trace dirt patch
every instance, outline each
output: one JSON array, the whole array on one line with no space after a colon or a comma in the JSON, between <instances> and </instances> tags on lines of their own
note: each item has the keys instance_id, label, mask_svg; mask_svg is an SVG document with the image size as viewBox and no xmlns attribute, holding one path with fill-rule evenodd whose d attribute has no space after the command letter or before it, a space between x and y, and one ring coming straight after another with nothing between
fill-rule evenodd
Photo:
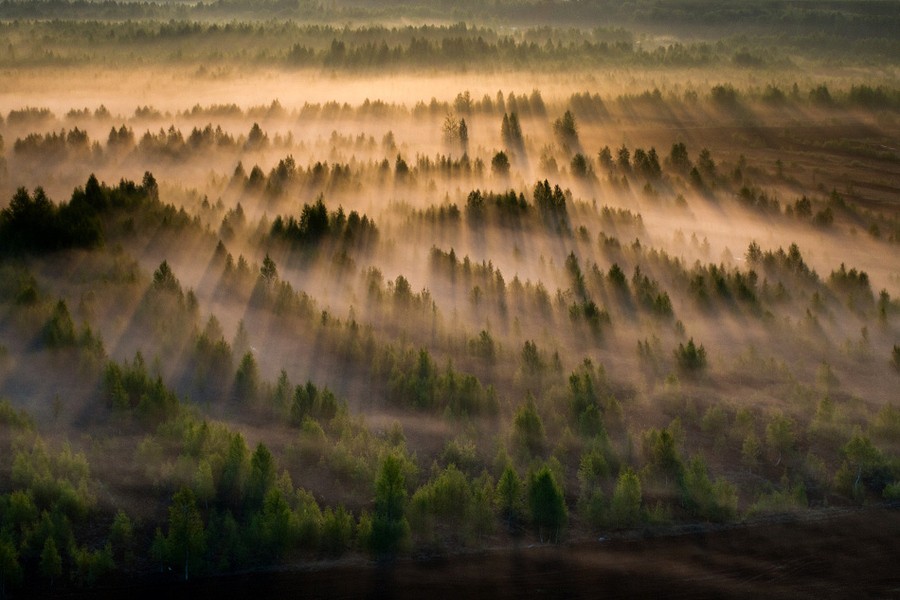
<instances>
[{"instance_id":1,"label":"dirt patch","mask_svg":"<svg viewBox=\"0 0 900 600\"><path fill-rule=\"evenodd\" d=\"M900 572L897 568L897 540L900 533L900 511L897 507L817 513L800 517L715 529L700 526L654 534L649 532L617 538L552 546L525 546L421 560L407 559L375 564L357 558L335 563L310 563L287 566L279 570L207 578L184 583L157 574L88 593L60 592L59 597L147 597L234 598L256 597L387 598L511 598L534 597L591 598L651 597L730 598L859 598L900 596Z\"/></svg>"}]
</instances>

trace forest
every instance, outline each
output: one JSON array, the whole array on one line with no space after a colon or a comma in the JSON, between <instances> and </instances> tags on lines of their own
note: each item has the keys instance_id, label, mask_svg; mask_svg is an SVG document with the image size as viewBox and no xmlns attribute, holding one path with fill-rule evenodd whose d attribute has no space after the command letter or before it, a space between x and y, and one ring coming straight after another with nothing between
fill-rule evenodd
<instances>
[{"instance_id":1,"label":"forest","mask_svg":"<svg viewBox=\"0 0 900 600\"><path fill-rule=\"evenodd\" d=\"M582 564L602 543L675 548L683 536L780 531L781 524L829 522L848 539L869 529L881 544L900 531L900 73L900 17L889 3L867 0L819 3L712 0L700 2L399 2L115 2L2 0L0 9L0 598L216 589L236 574L309 573L321 579L396 568L395 598L422 592L401 577L414 564L444 564L436 585L450 580L449 566L529 550L525 560ZM791 577L701 563L693 595L810 594L803 566ZM883 596L895 589L873 558L869 592ZM831 590L860 591L833 569Z\"/></svg>"}]
</instances>

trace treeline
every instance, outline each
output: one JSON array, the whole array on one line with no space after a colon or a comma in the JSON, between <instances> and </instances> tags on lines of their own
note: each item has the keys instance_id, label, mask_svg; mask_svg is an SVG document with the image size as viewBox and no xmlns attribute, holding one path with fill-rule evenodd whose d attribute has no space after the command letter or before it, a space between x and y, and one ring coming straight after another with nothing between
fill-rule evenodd
<instances>
[{"instance_id":1,"label":"treeline","mask_svg":"<svg viewBox=\"0 0 900 600\"><path fill-rule=\"evenodd\" d=\"M167 209L159 201L157 184L152 174L146 172L141 185L123 179L115 188L100 183L92 174L83 188L76 188L69 202L57 205L48 198L42 188L36 188L32 195L22 187L15 193L8 207L0 211L0 251L6 253L45 252L76 248L89 248L99 246L104 240L103 218L115 211L128 210L144 205L151 206L164 213ZM168 207L173 213L175 208Z\"/></svg>"},{"instance_id":2,"label":"treeline","mask_svg":"<svg viewBox=\"0 0 900 600\"><path fill-rule=\"evenodd\" d=\"M377 229L373 221L365 215L360 216L357 211L351 211L348 216L340 206L337 211L329 212L324 203L323 197L319 196L314 204L304 204L299 220L291 215L285 219L280 215L275 218L271 230L271 235L276 238L280 238L298 246L312 246L324 238L332 238L345 246L367 247L377 240Z\"/></svg>"},{"instance_id":3,"label":"treeline","mask_svg":"<svg viewBox=\"0 0 900 600\"><path fill-rule=\"evenodd\" d=\"M482 4L468 0L449 11L445 5L429 0L414 2L391 2L374 6L357 2L344 2L326 7L310 2L289 3L279 0L264 1L230 0L213 4L173 5L144 2L118 2L111 0L95 3L78 0L55 0L35 6L27 2L9 0L3 3L0 13L5 19L153 20L199 20L245 19L249 23L209 24L225 31L243 28L255 28L260 20L273 19L342 23L355 20L389 20L400 8L412 17L427 19L469 18L500 19L520 26L553 24L560 26L582 25L673 26L689 30L712 28L739 33L750 29L767 32L774 30L795 35L823 32L846 35L849 39L867 37L889 37L896 25L896 15L882 3L875 1L842 1L812 6L804 4L763 4L735 3L722 0L705 0L677 6L660 6L647 0L626 8L608 0L585 0L578 2L536 2L528 0L498 4ZM155 25L150 31L165 31L167 35L191 34L191 28L176 24L159 29ZM142 23L131 27L137 32L142 31Z\"/></svg>"},{"instance_id":4,"label":"treeline","mask_svg":"<svg viewBox=\"0 0 900 600\"><path fill-rule=\"evenodd\" d=\"M891 60L898 43L884 29L880 35L854 34L850 26L839 28L774 27L790 30L790 35L778 36L768 27L760 40L746 36L746 29L728 32L717 27L718 42L680 42L649 47L635 41L636 35L601 27L592 29L566 27L525 27L514 34L469 24L387 27L379 25L343 26L296 24L279 15L268 22L205 22L183 15L171 20L151 20L120 22L82 21L69 15L52 20L30 21L28 32L12 15L3 27L12 43L0 57L0 64L24 66L75 65L100 60L107 64L124 66L135 61L138 54L169 63L199 63L210 66L224 61L250 64L277 63L287 68L308 67L344 70L441 68L455 70L464 68L505 69L509 66L554 69L612 66L779 68L792 66L790 57L801 54L817 60L833 54L836 40L848 47L846 58ZM29 35L36 35L38 30L45 42L41 53L33 52L28 45ZM878 30L897 18L882 14L869 22ZM19 3L9 0L0 5L0 15L8 13ZM177 54L170 51L173 45L186 43ZM128 2L128 6L157 6ZM114 6L114 2L102 2L98 6ZM57 2L43 2L44 7L54 6ZM582 1L565 7L588 5ZM133 55L121 49L136 49Z\"/></svg>"},{"instance_id":5,"label":"treeline","mask_svg":"<svg viewBox=\"0 0 900 600\"><path fill-rule=\"evenodd\" d=\"M570 110L575 118L588 122L601 121L608 118L613 107L661 107L671 104L695 103L700 97L696 90L688 90L680 96L670 92L665 95L656 88L641 93L604 97L587 91L573 93L558 105L548 107L538 89L530 93L502 92L475 97L467 90L460 92L451 100L418 101L412 106L367 98L358 105L333 101L304 104L297 108L286 107L276 100L266 104L244 107L234 104L197 105L182 111L164 113L151 106L138 106L131 116L113 115L102 105L95 109L71 109L61 118L46 107L26 107L10 110L5 121L9 127L41 127L65 120L80 122L87 120L120 121L119 128L113 127L106 139L108 146L118 143L200 147L241 147L248 144L248 149L261 149L271 142L277 146L288 144L293 140L276 135L271 141L255 122L249 134L236 136L223 130L222 124L195 126L186 134L173 126L153 132L147 130L139 138L133 127L145 121L158 121L175 118L188 119L254 120L260 122L283 119L296 121L401 117L444 118L448 115L504 115L508 123L503 128L503 142L509 147L520 141L521 133L519 118L545 118L550 110ZM761 88L739 89L730 84L715 84L705 93L704 99L721 108L780 106L800 104L827 109L897 110L900 106L900 90L884 85L853 84L848 88L830 89L826 83L819 83L803 90L796 84L787 89L771 83ZM64 145L94 147L101 140L91 140L76 126L69 130L54 131L44 134L32 132L14 142L25 152L30 148L45 151ZM349 146L360 145L359 139L350 138ZM370 145L374 141L364 136L362 146Z\"/></svg>"}]
</instances>

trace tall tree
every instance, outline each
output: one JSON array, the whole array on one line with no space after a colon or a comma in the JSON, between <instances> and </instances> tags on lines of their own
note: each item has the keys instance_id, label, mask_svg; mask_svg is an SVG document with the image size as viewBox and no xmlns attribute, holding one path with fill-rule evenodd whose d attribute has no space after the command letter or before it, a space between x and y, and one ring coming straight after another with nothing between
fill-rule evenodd
<instances>
[{"instance_id":1,"label":"tall tree","mask_svg":"<svg viewBox=\"0 0 900 600\"><path fill-rule=\"evenodd\" d=\"M183 556L185 580L189 579L189 564L197 565L205 549L205 527L196 503L194 495L190 488L183 488L173 495L173 501L169 508L169 527L167 540L171 556L180 560Z\"/></svg>"},{"instance_id":2,"label":"tall tree","mask_svg":"<svg viewBox=\"0 0 900 600\"><path fill-rule=\"evenodd\" d=\"M567 519L567 514L563 492L549 468L546 465L530 476L528 487L528 501L533 524L542 542L546 538L552 541L558 541Z\"/></svg>"},{"instance_id":3,"label":"tall tree","mask_svg":"<svg viewBox=\"0 0 900 600\"><path fill-rule=\"evenodd\" d=\"M44 544L40 560L40 570L42 575L51 581L50 582L52 587L53 580L61 575L62 571L62 563L60 555L55 542L52 536L48 536Z\"/></svg>"},{"instance_id":4,"label":"tall tree","mask_svg":"<svg viewBox=\"0 0 900 600\"><path fill-rule=\"evenodd\" d=\"M394 454L389 454L383 460L376 480L375 509L372 526L371 543L373 552L378 555L392 555L398 550L408 534L409 527L405 514L405 509L407 501L407 492L402 459Z\"/></svg>"}]
</instances>

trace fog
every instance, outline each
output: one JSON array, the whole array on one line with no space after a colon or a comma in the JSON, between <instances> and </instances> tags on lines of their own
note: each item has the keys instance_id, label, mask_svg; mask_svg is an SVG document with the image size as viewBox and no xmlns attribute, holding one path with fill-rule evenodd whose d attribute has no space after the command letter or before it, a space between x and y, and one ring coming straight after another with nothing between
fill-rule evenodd
<instances>
[{"instance_id":1,"label":"fog","mask_svg":"<svg viewBox=\"0 0 900 600\"><path fill-rule=\"evenodd\" d=\"M432 46L435 64L415 63L416 34L437 39L440 30L347 28L336 35L267 23L281 46L227 30L250 48L213 50L219 30L202 30L196 43L157 40L173 33L153 23L146 39L130 31L66 48L64 30L41 22L48 40L47 64L34 65L21 25L5 23L9 46L0 98L0 269L0 395L34 419L35 431L2 435L17 457L43 437L53 453L69 442L89 457L92 478L80 527L110 519L121 508L136 519L135 545L143 553L159 530L161 555L127 567L146 575L159 563L188 570L188 552L166 510L187 489L209 541L191 567L209 575L332 552L384 555L371 521L383 517L382 476L396 458L406 517L386 553L405 555L548 541L715 522L897 500L896 382L900 361L900 238L897 61L866 67L859 56L837 65L784 46L744 49L730 37L717 44L639 33L597 64L579 65L580 44L599 43L602 30L471 30ZM264 556L234 546L223 559L212 550L227 515L249 541L278 493L293 521ZM531 496L500 501L507 470L531 491L545 472L559 495L564 520L544 522ZM468 513L457 514L435 499L460 471ZM369 39L386 39L383 69L349 63ZM489 62L469 53L454 69L439 62L476 38ZM347 512L350 534L329 539L337 508ZM288 40L307 65L285 66ZM0 469L22 479L25 457ZM261 463L272 475L254 488ZM21 550L26 571L39 559Z\"/></svg>"}]
</instances>

